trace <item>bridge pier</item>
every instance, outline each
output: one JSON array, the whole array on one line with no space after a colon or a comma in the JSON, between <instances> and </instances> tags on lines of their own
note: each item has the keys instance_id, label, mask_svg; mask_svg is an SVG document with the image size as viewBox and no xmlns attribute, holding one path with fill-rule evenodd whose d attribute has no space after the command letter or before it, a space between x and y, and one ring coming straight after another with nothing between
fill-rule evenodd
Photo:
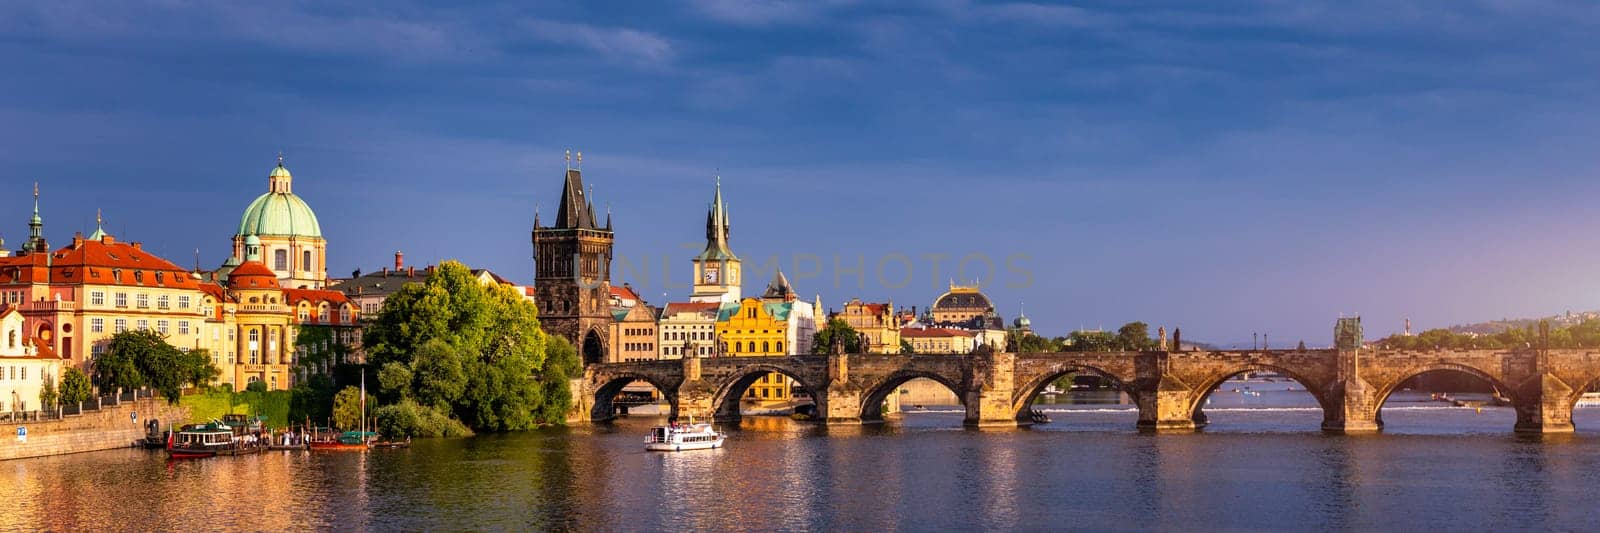
<instances>
[{"instance_id":1,"label":"bridge pier","mask_svg":"<svg viewBox=\"0 0 1600 533\"><path fill-rule=\"evenodd\" d=\"M1206 391L1195 391L1191 389L1174 387L1169 386L1168 390L1157 389L1138 393L1133 395L1140 412L1137 426L1141 431L1161 433L1176 433L1191 432L1204 425L1204 415L1197 413L1194 407L1197 395L1203 397Z\"/></svg>"},{"instance_id":2,"label":"bridge pier","mask_svg":"<svg viewBox=\"0 0 1600 533\"><path fill-rule=\"evenodd\" d=\"M1020 423L1012 402L1015 392L1015 372L1016 358L1014 353L991 352L972 356L971 384L965 394L966 415L963 422L966 427L985 428L1017 427Z\"/></svg>"},{"instance_id":3,"label":"bridge pier","mask_svg":"<svg viewBox=\"0 0 1600 533\"><path fill-rule=\"evenodd\" d=\"M1513 401L1517 414L1515 432L1521 434L1550 434L1571 433L1575 431L1572 421L1574 389L1558 377L1548 372L1542 372L1538 378L1530 381Z\"/></svg>"}]
</instances>

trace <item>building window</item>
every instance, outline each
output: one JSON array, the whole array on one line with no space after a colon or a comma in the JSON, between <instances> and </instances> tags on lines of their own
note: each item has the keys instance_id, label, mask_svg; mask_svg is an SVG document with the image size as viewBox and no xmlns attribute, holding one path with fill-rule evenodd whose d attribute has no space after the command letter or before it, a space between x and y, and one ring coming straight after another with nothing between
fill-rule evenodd
<instances>
[{"instance_id":1,"label":"building window","mask_svg":"<svg viewBox=\"0 0 1600 533\"><path fill-rule=\"evenodd\" d=\"M135 299L136 307L142 309L149 308L149 299L148 294L143 293L135 294Z\"/></svg>"},{"instance_id":2,"label":"building window","mask_svg":"<svg viewBox=\"0 0 1600 533\"><path fill-rule=\"evenodd\" d=\"M328 308L324 307L319 308L317 318L319 322L326 322L328 319Z\"/></svg>"},{"instance_id":3,"label":"building window","mask_svg":"<svg viewBox=\"0 0 1600 533\"><path fill-rule=\"evenodd\" d=\"M782 341L778 341L777 343L776 341L776 351L780 353L784 352L783 342Z\"/></svg>"},{"instance_id":4,"label":"building window","mask_svg":"<svg viewBox=\"0 0 1600 533\"><path fill-rule=\"evenodd\" d=\"M187 321L178 321L178 335L190 335L190 323Z\"/></svg>"},{"instance_id":5,"label":"building window","mask_svg":"<svg viewBox=\"0 0 1600 533\"><path fill-rule=\"evenodd\" d=\"M127 293L122 293L120 292L115 294L114 302L116 307L122 308L126 308L128 305L128 300Z\"/></svg>"},{"instance_id":6,"label":"building window","mask_svg":"<svg viewBox=\"0 0 1600 533\"><path fill-rule=\"evenodd\" d=\"M165 335L169 333L169 327L170 323L166 320L157 320L157 331L162 334Z\"/></svg>"},{"instance_id":7,"label":"building window","mask_svg":"<svg viewBox=\"0 0 1600 533\"><path fill-rule=\"evenodd\" d=\"M170 309L170 297L167 295L160 295L157 299L157 309Z\"/></svg>"},{"instance_id":8,"label":"building window","mask_svg":"<svg viewBox=\"0 0 1600 533\"><path fill-rule=\"evenodd\" d=\"M96 343L91 346L91 356L96 357L104 353L104 343Z\"/></svg>"},{"instance_id":9,"label":"building window","mask_svg":"<svg viewBox=\"0 0 1600 533\"><path fill-rule=\"evenodd\" d=\"M311 250L305 250L302 254L302 270L309 272L313 270L312 261L313 256Z\"/></svg>"},{"instance_id":10,"label":"building window","mask_svg":"<svg viewBox=\"0 0 1600 533\"><path fill-rule=\"evenodd\" d=\"M90 303L94 306L105 306L105 293L101 291L93 291L90 295Z\"/></svg>"},{"instance_id":11,"label":"building window","mask_svg":"<svg viewBox=\"0 0 1600 533\"><path fill-rule=\"evenodd\" d=\"M347 323L351 320L350 313L350 309L347 307L341 307L340 312L339 319L341 323Z\"/></svg>"},{"instance_id":12,"label":"building window","mask_svg":"<svg viewBox=\"0 0 1600 533\"><path fill-rule=\"evenodd\" d=\"M190 296L184 295L180 295L178 298L178 309L189 309L191 304Z\"/></svg>"},{"instance_id":13,"label":"building window","mask_svg":"<svg viewBox=\"0 0 1600 533\"><path fill-rule=\"evenodd\" d=\"M288 250L279 249L274 251L274 270L285 271L283 270L288 270Z\"/></svg>"},{"instance_id":14,"label":"building window","mask_svg":"<svg viewBox=\"0 0 1600 533\"><path fill-rule=\"evenodd\" d=\"M105 328L104 318L94 318L90 320L90 328L92 333L103 333Z\"/></svg>"},{"instance_id":15,"label":"building window","mask_svg":"<svg viewBox=\"0 0 1600 533\"><path fill-rule=\"evenodd\" d=\"M149 330L149 324L148 320L144 319L139 319L135 322L137 330Z\"/></svg>"},{"instance_id":16,"label":"building window","mask_svg":"<svg viewBox=\"0 0 1600 533\"><path fill-rule=\"evenodd\" d=\"M248 334L249 348L249 364L257 364L259 348L259 334L257 330L250 330Z\"/></svg>"},{"instance_id":17,"label":"building window","mask_svg":"<svg viewBox=\"0 0 1600 533\"><path fill-rule=\"evenodd\" d=\"M762 352L765 353L770 352L770 343L765 341L763 342L762 343Z\"/></svg>"},{"instance_id":18,"label":"building window","mask_svg":"<svg viewBox=\"0 0 1600 533\"><path fill-rule=\"evenodd\" d=\"M309 311L305 308L300 308L298 312L298 320L302 322L307 322L309 318Z\"/></svg>"},{"instance_id":19,"label":"building window","mask_svg":"<svg viewBox=\"0 0 1600 533\"><path fill-rule=\"evenodd\" d=\"M121 333L127 331L127 320L122 318L114 319L113 326L113 333Z\"/></svg>"}]
</instances>

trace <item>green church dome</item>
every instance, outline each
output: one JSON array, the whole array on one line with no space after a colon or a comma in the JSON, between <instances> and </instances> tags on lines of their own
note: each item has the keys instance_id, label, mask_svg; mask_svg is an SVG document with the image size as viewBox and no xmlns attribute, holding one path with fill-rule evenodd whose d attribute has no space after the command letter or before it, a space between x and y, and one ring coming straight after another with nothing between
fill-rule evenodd
<instances>
[{"instance_id":1,"label":"green church dome","mask_svg":"<svg viewBox=\"0 0 1600 533\"><path fill-rule=\"evenodd\" d=\"M272 185L271 190L255 199L243 213L237 235L289 236L322 238L320 226L314 213L305 201L291 192L289 185L291 177L287 169L280 163L268 177Z\"/></svg>"}]
</instances>

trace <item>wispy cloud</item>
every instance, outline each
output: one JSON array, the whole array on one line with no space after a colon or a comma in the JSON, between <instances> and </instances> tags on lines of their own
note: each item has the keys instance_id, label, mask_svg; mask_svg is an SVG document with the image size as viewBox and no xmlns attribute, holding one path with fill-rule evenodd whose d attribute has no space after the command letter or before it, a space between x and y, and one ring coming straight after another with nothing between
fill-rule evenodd
<instances>
[{"instance_id":1,"label":"wispy cloud","mask_svg":"<svg viewBox=\"0 0 1600 533\"><path fill-rule=\"evenodd\" d=\"M674 46L668 39L650 32L628 28L614 27L603 27L580 23L550 21L546 20L525 20L522 25L532 33L532 37L542 41L575 46L611 59L651 64L669 63L674 55Z\"/></svg>"}]
</instances>

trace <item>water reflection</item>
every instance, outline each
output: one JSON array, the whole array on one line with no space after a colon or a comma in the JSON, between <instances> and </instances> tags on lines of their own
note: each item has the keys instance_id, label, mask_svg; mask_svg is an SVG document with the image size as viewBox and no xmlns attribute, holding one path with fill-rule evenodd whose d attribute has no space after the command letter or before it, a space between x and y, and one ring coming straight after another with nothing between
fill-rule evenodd
<instances>
[{"instance_id":1,"label":"water reflection","mask_svg":"<svg viewBox=\"0 0 1600 533\"><path fill-rule=\"evenodd\" d=\"M416 441L410 450L356 454L289 452L171 463L159 453L124 450L0 463L0 487L13 505L0 515L0 530L198 529L501 530L760 530L1133 529L1189 529L1200 523L1219 529L1587 529L1592 489L1600 483L1600 409L1578 410L1579 435L1539 440L1513 437L1509 425L1452 409L1395 411L1393 422L1413 431L1354 437L1327 435L1300 422L1299 411L1222 411L1239 430L1180 435L1139 435L1131 410L1087 410L1059 416L1051 425L1003 432L963 430L960 412L908 414L881 425L830 428L778 418L746 416L723 450L654 454L643 450L644 432L658 420L636 418L611 424L464 439Z\"/></svg>"}]
</instances>

